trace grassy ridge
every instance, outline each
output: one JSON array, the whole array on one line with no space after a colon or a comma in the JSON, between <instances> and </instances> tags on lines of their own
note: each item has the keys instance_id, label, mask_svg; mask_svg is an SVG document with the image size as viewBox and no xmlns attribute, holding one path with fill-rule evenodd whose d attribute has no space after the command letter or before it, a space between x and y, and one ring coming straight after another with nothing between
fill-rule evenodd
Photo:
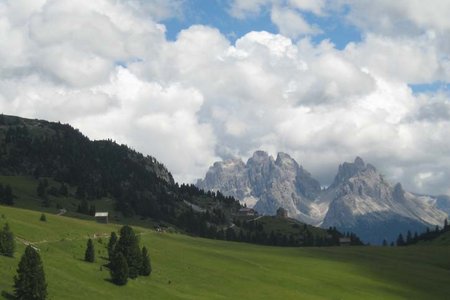
<instances>
[{"instance_id":1,"label":"grassy ridge","mask_svg":"<svg viewBox=\"0 0 450 300\"><path fill-rule=\"evenodd\" d=\"M365 247L335 248L280 248L194 238L179 234L157 233L149 229L136 228L141 235L141 244L149 248L154 272L149 278L140 277L124 287L117 287L110 283L108 270L102 266L106 261L100 257L106 256L106 238L96 239L96 262L92 264L82 262L87 236L107 234L119 228L116 224L102 225L94 222L47 214L47 222L39 221L40 212L0 206L0 213L6 217L0 219L0 223L8 221L18 238L34 242L40 250L44 263L51 299L446 299L450 291L450 266L449 247L424 246L397 248ZM24 246L18 242L18 250L15 258L0 257L0 290L12 293L12 279Z\"/></svg>"}]
</instances>

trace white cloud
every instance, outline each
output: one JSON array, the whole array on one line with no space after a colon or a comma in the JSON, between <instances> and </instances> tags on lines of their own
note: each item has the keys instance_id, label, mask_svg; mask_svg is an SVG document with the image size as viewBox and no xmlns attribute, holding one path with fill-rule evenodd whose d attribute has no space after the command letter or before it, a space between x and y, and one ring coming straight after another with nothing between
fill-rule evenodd
<instances>
[{"instance_id":1,"label":"white cloud","mask_svg":"<svg viewBox=\"0 0 450 300\"><path fill-rule=\"evenodd\" d=\"M243 19L249 15L255 15L260 13L262 8L272 2L272 0L233 0L232 4L231 2L230 12L232 16Z\"/></svg>"},{"instance_id":2,"label":"white cloud","mask_svg":"<svg viewBox=\"0 0 450 300\"><path fill-rule=\"evenodd\" d=\"M340 2L350 5L350 9L349 19L366 30L392 34L393 33L404 33L415 34L429 30L433 30L439 32L445 32L450 30L450 21L448 17L450 13L450 2L446 0L431 0L427 1L415 0L399 0L395 1L383 0L374 1L366 0L343 0Z\"/></svg>"},{"instance_id":3,"label":"white cloud","mask_svg":"<svg viewBox=\"0 0 450 300\"><path fill-rule=\"evenodd\" d=\"M151 154L168 166L178 180L189 181L201 176L215 159L232 155L249 156L255 149L289 152L325 184L331 180L339 163L359 155L376 165L390 179L404 182L407 188L422 192L446 192L445 180L450 179L450 144L447 137L450 127L450 110L448 92L414 95L408 85L448 79L450 62L445 52L446 21L422 21L407 14L405 18L423 30L416 32L401 33L401 39L394 31L384 34L386 29L371 25L360 42L350 44L342 51L326 40L316 44L303 35L313 34L315 29L301 18L304 11L319 15L325 15L325 1L233 1L232 10L237 17L273 8L272 13L287 14L291 19L279 16L278 23L281 33L251 32L241 37L233 44L217 29L198 25L182 30L175 41L168 41L164 34L165 28L154 20L175 16L182 2L151 2L162 5L161 11L148 18L149 2L100 0L75 2L66 0L30 1L23 0L0 3L0 110L5 113L70 122L93 138L113 138L147 154ZM359 6L355 3L350 15L356 22Z\"/></svg>"},{"instance_id":4,"label":"white cloud","mask_svg":"<svg viewBox=\"0 0 450 300\"><path fill-rule=\"evenodd\" d=\"M270 16L272 23L278 27L280 33L290 38L295 39L305 35L314 35L322 32L317 26L309 24L304 18L303 13L308 12L318 15L324 15L325 0L249 0L232 0L230 12L232 16L242 19L260 14L264 10L270 11Z\"/></svg>"},{"instance_id":5,"label":"white cloud","mask_svg":"<svg viewBox=\"0 0 450 300\"><path fill-rule=\"evenodd\" d=\"M304 11L308 11L313 13L317 15L322 15L325 7L326 1L324 0L289 0L288 3L291 7Z\"/></svg>"},{"instance_id":6,"label":"white cloud","mask_svg":"<svg viewBox=\"0 0 450 300\"><path fill-rule=\"evenodd\" d=\"M296 39L302 35L309 34L316 34L321 32L319 28L314 27L307 23L301 15L296 11L292 9L288 8L283 8L276 6L271 9L271 19L274 24L276 24L279 29L280 33L293 39Z\"/></svg>"}]
</instances>

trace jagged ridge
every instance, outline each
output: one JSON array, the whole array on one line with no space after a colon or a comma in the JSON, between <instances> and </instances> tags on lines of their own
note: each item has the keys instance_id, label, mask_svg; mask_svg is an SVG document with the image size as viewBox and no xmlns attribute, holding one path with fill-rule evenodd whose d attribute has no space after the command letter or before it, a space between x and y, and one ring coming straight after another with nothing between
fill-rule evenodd
<instances>
[{"instance_id":1,"label":"jagged ridge","mask_svg":"<svg viewBox=\"0 0 450 300\"><path fill-rule=\"evenodd\" d=\"M423 230L426 226L443 224L444 220L447 216L445 209L438 209L437 204L442 208L446 208L446 198L442 196L438 199L428 196L419 196L405 191L399 182L393 187L381 176L373 165L365 163L362 158L358 157L352 163L346 162L340 165L333 182L327 189L321 191L319 182L293 159L285 153L279 153L275 160L265 152L257 150L245 165L240 158L216 163L208 170L204 180L199 180L197 184L200 188L208 190L219 190L226 195L232 195L248 205L252 206L261 213L274 214L275 210L281 206L287 210L289 216L314 225L319 225L323 227L335 226L341 230L353 231L367 241L374 243L381 243L382 239L393 240L398 233L406 229L417 230Z\"/></svg>"}]
</instances>

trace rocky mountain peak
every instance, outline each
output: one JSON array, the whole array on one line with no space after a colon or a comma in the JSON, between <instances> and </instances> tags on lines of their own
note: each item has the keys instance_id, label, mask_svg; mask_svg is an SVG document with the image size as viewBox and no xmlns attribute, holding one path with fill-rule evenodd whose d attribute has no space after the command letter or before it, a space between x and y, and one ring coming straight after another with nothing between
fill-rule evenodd
<instances>
[{"instance_id":1,"label":"rocky mountain peak","mask_svg":"<svg viewBox=\"0 0 450 300\"><path fill-rule=\"evenodd\" d=\"M261 161L268 160L269 158L269 154L267 152L260 150L256 151L255 151L252 156L249 160L257 161Z\"/></svg>"},{"instance_id":2,"label":"rocky mountain peak","mask_svg":"<svg viewBox=\"0 0 450 300\"><path fill-rule=\"evenodd\" d=\"M365 167L365 163L361 157L357 156L355 159L353 164L358 168L363 168Z\"/></svg>"},{"instance_id":3,"label":"rocky mountain peak","mask_svg":"<svg viewBox=\"0 0 450 300\"><path fill-rule=\"evenodd\" d=\"M279 207L285 208L289 216L308 223L325 227L336 226L345 231L353 231L367 241L375 243L381 242L384 238L392 240L401 230L415 229L419 230L430 224L441 224L446 216L444 212L435 207L435 200L418 197L405 191L401 184L391 185L379 174L373 165L365 163L361 157L356 157L353 162L346 162L340 165L333 183L326 190L322 190L319 182L315 179L288 154L280 152L275 159L266 152L262 151L256 151L245 164L240 158L216 163L210 169L203 180L199 181L198 186L206 190L220 190L223 194L233 196L263 214L275 214ZM442 200L439 203L440 207L446 207Z\"/></svg>"},{"instance_id":4,"label":"rocky mountain peak","mask_svg":"<svg viewBox=\"0 0 450 300\"><path fill-rule=\"evenodd\" d=\"M282 152L279 152L275 161L275 164L280 167L285 168L297 169L299 167L296 161L287 154Z\"/></svg>"},{"instance_id":5,"label":"rocky mountain peak","mask_svg":"<svg viewBox=\"0 0 450 300\"><path fill-rule=\"evenodd\" d=\"M404 201L405 199L405 191L400 183L398 183L394 186L393 193L393 198L398 201Z\"/></svg>"},{"instance_id":6,"label":"rocky mountain peak","mask_svg":"<svg viewBox=\"0 0 450 300\"><path fill-rule=\"evenodd\" d=\"M337 174L335 178L331 187L335 187L342 183L347 181L351 178L356 176L363 175L366 177L370 176L375 177L379 177L376 169L373 165L369 164L366 165L364 161L361 157L357 156L353 163L345 162L339 166Z\"/></svg>"}]
</instances>

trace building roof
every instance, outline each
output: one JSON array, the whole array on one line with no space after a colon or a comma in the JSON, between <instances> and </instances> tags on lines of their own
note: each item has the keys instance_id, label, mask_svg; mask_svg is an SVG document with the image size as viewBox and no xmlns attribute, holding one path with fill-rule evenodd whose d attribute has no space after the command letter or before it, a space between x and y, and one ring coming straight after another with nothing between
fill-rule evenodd
<instances>
[{"instance_id":1,"label":"building roof","mask_svg":"<svg viewBox=\"0 0 450 300\"><path fill-rule=\"evenodd\" d=\"M95 215L95 217L108 217L108 212L96 212Z\"/></svg>"}]
</instances>

